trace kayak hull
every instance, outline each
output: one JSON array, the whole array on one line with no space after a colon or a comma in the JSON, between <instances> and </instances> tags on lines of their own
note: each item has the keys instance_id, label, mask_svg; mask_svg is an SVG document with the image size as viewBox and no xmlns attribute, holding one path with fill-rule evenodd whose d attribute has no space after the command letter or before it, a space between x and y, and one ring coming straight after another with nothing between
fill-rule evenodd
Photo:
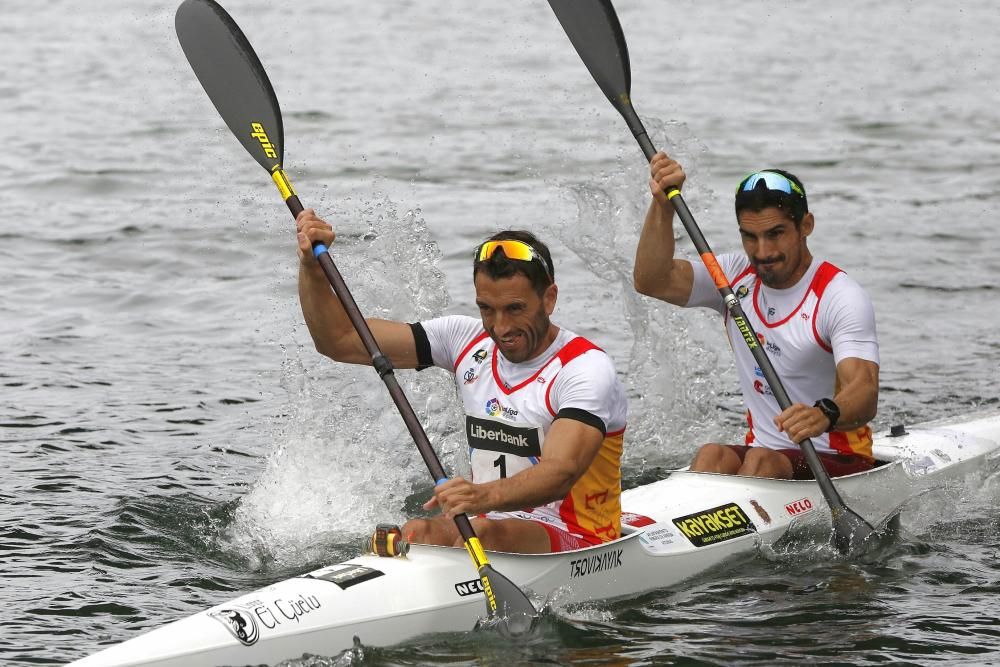
<instances>
[{"instance_id":1,"label":"kayak hull","mask_svg":"<svg viewBox=\"0 0 1000 667\"><path fill-rule=\"evenodd\" d=\"M465 549L413 545L406 558L381 558L369 553L283 581L159 628L73 663L71 667L121 667L135 665L166 667L275 663L304 655L335 655L359 643L370 646L391 645L428 633L472 630L487 611L480 582ZM759 548L801 531L830 531L830 512L815 482L750 478L680 470L669 473L663 480L623 492L623 536L617 541L572 552L534 555L489 553L493 568L532 595L537 607L549 600L563 604L616 598L673 586L733 559L754 556ZM884 525L913 498L971 472L993 470L1000 466L1000 415L961 423L924 426L900 437L878 436L873 451L882 464L873 470L833 480L846 505L876 526Z\"/></svg>"}]
</instances>

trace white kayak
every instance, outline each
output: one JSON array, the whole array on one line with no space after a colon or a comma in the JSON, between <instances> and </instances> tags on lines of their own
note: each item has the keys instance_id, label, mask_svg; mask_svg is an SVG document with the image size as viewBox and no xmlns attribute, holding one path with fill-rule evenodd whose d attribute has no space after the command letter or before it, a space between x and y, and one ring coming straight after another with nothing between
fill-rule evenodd
<instances>
[{"instance_id":1,"label":"white kayak","mask_svg":"<svg viewBox=\"0 0 1000 667\"><path fill-rule=\"evenodd\" d=\"M73 663L70 667L111 667L131 665L190 667L225 665L272 664L306 654L331 656L353 647L356 639L368 646L392 645L426 633L471 631L486 610L478 576L465 549L414 545L405 558L385 558L367 554L271 585L111 647ZM681 471L672 471L665 479L623 492L623 537L613 542L573 552L538 555L490 553L492 567L531 595L537 607L556 594L561 603L610 599L674 585L740 555L746 555L801 528L829 530L830 514L818 486L812 481L774 480ZM846 505L876 526L885 525L912 498L969 473L1000 468L1000 414L961 422L923 425L898 436L879 434L873 452L883 464L869 471L833 480Z\"/></svg>"}]
</instances>

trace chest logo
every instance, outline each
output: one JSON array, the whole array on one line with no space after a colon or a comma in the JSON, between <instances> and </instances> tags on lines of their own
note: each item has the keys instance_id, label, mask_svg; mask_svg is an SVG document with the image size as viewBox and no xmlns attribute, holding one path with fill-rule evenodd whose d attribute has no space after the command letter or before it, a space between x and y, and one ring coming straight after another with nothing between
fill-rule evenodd
<instances>
[{"instance_id":1,"label":"chest logo","mask_svg":"<svg viewBox=\"0 0 1000 667\"><path fill-rule=\"evenodd\" d=\"M499 402L498 398L495 397L488 400L485 405L486 415L493 417L501 417L512 420L516 419L518 415L518 411L503 405Z\"/></svg>"},{"instance_id":2,"label":"chest logo","mask_svg":"<svg viewBox=\"0 0 1000 667\"><path fill-rule=\"evenodd\" d=\"M541 442L538 429L533 427L519 427L493 420L466 416L466 435L470 448L509 454L522 457L541 457Z\"/></svg>"},{"instance_id":3,"label":"chest logo","mask_svg":"<svg viewBox=\"0 0 1000 667\"><path fill-rule=\"evenodd\" d=\"M767 352L775 356L780 357L781 355L781 348L772 342L768 341L762 333L757 333L757 337L761 345L766 348Z\"/></svg>"},{"instance_id":4,"label":"chest logo","mask_svg":"<svg viewBox=\"0 0 1000 667\"><path fill-rule=\"evenodd\" d=\"M480 348L473 354L473 358L477 364L481 364L487 357L487 353L485 349Z\"/></svg>"}]
</instances>

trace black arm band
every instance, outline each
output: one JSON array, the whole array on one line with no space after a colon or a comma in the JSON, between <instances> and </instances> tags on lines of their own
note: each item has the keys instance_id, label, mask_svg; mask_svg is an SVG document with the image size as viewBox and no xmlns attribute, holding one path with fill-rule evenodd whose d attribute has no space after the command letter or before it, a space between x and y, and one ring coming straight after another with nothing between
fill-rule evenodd
<instances>
[{"instance_id":1,"label":"black arm band","mask_svg":"<svg viewBox=\"0 0 1000 667\"><path fill-rule=\"evenodd\" d=\"M607 429L603 420L595 415L582 409L572 408L564 408L557 412L556 419L564 418L576 420L600 430L603 436L607 436Z\"/></svg>"},{"instance_id":2,"label":"black arm band","mask_svg":"<svg viewBox=\"0 0 1000 667\"><path fill-rule=\"evenodd\" d=\"M425 331L420 323L408 323L413 333L417 357L417 370L419 371L434 366L433 362L429 340Z\"/></svg>"}]
</instances>

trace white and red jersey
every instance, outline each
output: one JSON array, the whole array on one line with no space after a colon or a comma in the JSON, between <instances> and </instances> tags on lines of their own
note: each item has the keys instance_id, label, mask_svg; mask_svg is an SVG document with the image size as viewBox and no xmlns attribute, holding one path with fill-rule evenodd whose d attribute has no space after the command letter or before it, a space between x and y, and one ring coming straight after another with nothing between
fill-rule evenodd
<instances>
[{"instance_id":1,"label":"white and red jersey","mask_svg":"<svg viewBox=\"0 0 1000 667\"><path fill-rule=\"evenodd\" d=\"M590 341L562 328L553 343L540 356L522 363L511 363L498 350L478 319L453 315L420 323L428 338L433 363L454 373L466 417L466 436L469 443L473 481L479 483L510 477L536 464L545 456L545 437L555 418L573 418L601 429L606 438L592 464L564 498L541 507L530 508L532 518L547 522L595 544L620 536L620 464L627 409L626 397L609 356Z\"/></svg>"},{"instance_id":2,"label":"white and red jersey","mask_svg":"<svg viewBox=\"0 0 1000 667\"><path fill-rule=\"evenodd\" d=\"M879 357L873 305L861 286L832 264L814 259L806 272L795 286L785 289L774 289L763 285L745 254L723 254L717 258L740 301L746 317L793 403L812 405L819 399L832 397L837 393L836 366L844 358L855 357L879 364ZM797 447L773 424L780 408L752 354L725 307L714 283L703 265L693 262L695 280L687 307L701 306L713 308L725 316L727 334L734 352L749 425L745 443L774 449ZM852 431L834 431L811 439L817 451L833 454L855 454L872 458L871 430L867 425Z\"/></svg>"}]
</instances>

